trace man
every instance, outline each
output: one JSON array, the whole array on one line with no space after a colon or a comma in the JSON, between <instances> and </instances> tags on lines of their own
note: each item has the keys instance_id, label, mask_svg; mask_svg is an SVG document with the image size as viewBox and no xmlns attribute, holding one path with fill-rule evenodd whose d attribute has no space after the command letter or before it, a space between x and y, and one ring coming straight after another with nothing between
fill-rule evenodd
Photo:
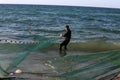
<instances>
[{"instance_id":1,"label":"man","mask_svg":"<svg viewBox=\"0 0 120 80\"><path fill-rule=\"evenodd\" d=\"M61 43L60 44L60 50L61 52L63 45L65 50L67 49L68 42L69 44L71 37L71 31L68 24L67 26L66 24L65 28L66 32L63 36L63 34L60 35L60 37L65 37L65 40Z\"/></svg>"}]
</instances>

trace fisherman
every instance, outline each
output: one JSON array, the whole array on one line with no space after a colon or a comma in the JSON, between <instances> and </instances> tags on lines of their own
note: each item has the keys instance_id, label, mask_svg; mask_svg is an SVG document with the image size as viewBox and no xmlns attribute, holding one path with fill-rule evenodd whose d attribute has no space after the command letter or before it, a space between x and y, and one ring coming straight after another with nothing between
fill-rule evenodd
<instances>
[{"instance_id":1,"label":"fisherman","mask_svg":"<svg viewBox=\"0 0 120 80\"><path fill-rule=\"evenodd\" d=\"M65 28L66 32L65 34L60 34L60 37L64 37L66 39L64 41L60 43L60 47L59 48L61 52L63 45L64 47L64 49L67 50L67 46L70 41L71 37L71 31L68 24L67 26L66 24Z\"/></svg>"}]
</instances>

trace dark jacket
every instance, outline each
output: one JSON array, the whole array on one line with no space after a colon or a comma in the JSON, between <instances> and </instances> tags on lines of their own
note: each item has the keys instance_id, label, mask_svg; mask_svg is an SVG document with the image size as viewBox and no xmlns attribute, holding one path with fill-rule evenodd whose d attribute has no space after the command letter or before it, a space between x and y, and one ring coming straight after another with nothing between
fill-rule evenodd
<instances>
[{"instance_id":1,"label":"dark jacket","mask_svg":"<svg viewBox=\"0 0 120 80\"><path fill-rule=\"evenodd\" d=\"M71 30L69 30L62 36L65 37L66 40L70 40L71 38Z\"/></svg>"}]
</instances>

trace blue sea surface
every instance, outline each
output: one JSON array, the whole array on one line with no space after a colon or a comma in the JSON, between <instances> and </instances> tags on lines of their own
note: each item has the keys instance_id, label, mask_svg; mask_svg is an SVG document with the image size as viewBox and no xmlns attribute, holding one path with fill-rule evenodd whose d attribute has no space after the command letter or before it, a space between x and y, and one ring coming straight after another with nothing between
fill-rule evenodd
<instances>
[{"instance_id":1,"label":"blue sea surface","mask_svg":"<svg viewBox=\"0 0 120 80\"><path fill-rule=\"evenodd\" d=\"M120 37L119 33L120 35L120 9L99 8L84 7L62 6L53 6L35 5L0 5L0 38L2 39L6 39L25 40L34 40L32 35L39 35L51 37L55 36L59 36L59 34L64 33L64 26L68 24L70 27L72 31L72 38L71 42L77 42L96 41L115 42L119 42Z\"/></svg>"}]
</instances>

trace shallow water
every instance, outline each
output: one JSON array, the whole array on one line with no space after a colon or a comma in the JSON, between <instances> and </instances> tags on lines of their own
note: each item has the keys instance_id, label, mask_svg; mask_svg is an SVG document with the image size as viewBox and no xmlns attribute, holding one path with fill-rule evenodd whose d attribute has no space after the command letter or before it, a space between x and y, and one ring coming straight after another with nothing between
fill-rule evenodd
<instances>
[{"instance_id":1,"label":"shallow water","mask_svg":"<svg viewBox=\"0 0 120 80\"><path fill-rule=\"evenodd\" d=\"M98 54L99 50L96 54L96 50L94 51L89 51L89 52L85 50L84 51L78 50L71 50L71 47L69 47L67 51L64 51L64 49L61 53L58 49L55 48L56 44L52 46L50 47L52 48L47 47L41 50L39 50L32 52L21 62L20 63L17 67L13 67L12 70L7 71L9 72L9 74L16 72L15 71L15 70L20 69L22 72L23 73L10 75L8 76L11 77L23 78L23 80L40 80L38 79L47 80L67 80L67 79L71 80L75 79L84 80L82 79L87 80L88 78L91 80L101 75L111 71L114 70L118 69L120 67L119 62L120 62L119 55L120 51L118 50L104 51L104 50L99 53ZM1 56L0 59L2 59L1 63L5 64L5 61L8 62L11 62L8 60L12 57L6 59L6 56ZM11 53L9 53L9 55L14 55ZM92 72L94 72L93 74L89 74ZM18 60L16 59L12 58L14 59L12 60ZM2 66L4 68L5 68L3 64ZM12 44L11 46L14 45L16 44ZM10 50L14 51L10 48ZM72 44L68 45L71 46ZM16 50L19 51L19 49ZM8 55L7 53L6 55ZM17 80L19 80L18 78ZM14 56L15 58L15 55ZM14 62L13 63L14 65Z\"/></svg>"}]
</instances>

